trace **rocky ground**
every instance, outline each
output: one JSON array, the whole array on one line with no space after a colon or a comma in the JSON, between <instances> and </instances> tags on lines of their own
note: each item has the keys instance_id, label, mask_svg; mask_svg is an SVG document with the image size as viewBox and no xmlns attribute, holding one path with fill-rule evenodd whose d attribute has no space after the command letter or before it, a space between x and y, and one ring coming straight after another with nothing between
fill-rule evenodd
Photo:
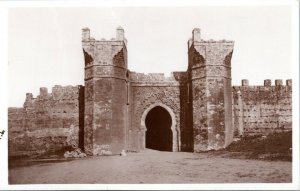
<instances>
[{"instance_id":1,"label":"rocky ground","mask_svg":"<svg viewBox=\"0 0 300 191\"><path fill-rule=\"evenodd\" d=\"M176 152L164 152L147 149L138 153L123 153L124 156L117 155L113 156L104 156L77 158L73 156L82 154L80 150L76 149L70 152L62 152L55 155L44 156L40 158L9 160L9 180L10 184L61 184L84 183L91 184L95 183L99 184L118 183L288 183L292 181L292 132L277 134L271 134L267 136L258 136L246 137L235 141L225 149L217 151L213 151L198 153Z\"/></svg>"}]
</instances>

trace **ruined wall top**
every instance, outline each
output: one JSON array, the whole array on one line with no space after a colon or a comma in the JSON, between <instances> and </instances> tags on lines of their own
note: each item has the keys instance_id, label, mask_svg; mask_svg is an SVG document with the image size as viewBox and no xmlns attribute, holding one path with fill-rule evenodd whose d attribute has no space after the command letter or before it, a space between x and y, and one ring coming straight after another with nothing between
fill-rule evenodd
<instances>
[{"instance_id":1,"label":"ruined wall top","mask_svg":"<svg viewBox=\"0 0 300 191\"><path fill-rule=\"evenodd\" d=\"M130 79L131 83L136 84L150 84L154 85L157 84L161 85L165 84L166 85L180 85L180 83L184 82L187 80L188 76L187 72L172 72L169 77L165 76L164 73L150 73L146 74L144 73L130 72Z\"/></svg>"},{"instance_id":2,"label":"ruined wall top","mask_svg":"<svg viewBox=\"0 0 300 191\"><path fill-rule=\"evenodd\" d=\"M71 100L69 101L77 100L78 98L78 93L80 88L82 88L84 87L80 85L76 86L67 86L55 85L52 89L52 93L50 93L48 92L48 88L44 87L41 87L40 90L40 94L35 98L32 93L26 93L26 99L24 105L24 107L28 106L28 104L32 104L36 101L48 100L52 99L53 100L61 100L66 101Z\"/></svg>"}]
</instances>

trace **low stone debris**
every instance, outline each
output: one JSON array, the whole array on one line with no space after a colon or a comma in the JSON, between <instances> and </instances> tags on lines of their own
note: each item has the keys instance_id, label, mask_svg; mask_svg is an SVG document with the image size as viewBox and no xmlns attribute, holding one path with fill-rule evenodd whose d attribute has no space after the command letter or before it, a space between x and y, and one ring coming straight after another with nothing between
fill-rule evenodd
<instances>
[{"instance_id":1,"label":"low stone debris","mask_svg":"<svg viewBox=\"0 0 300 191\"><path fill-rule=\"evenodd\" d=\"M107 150L101 150L100 153L97 154L100 155L108 156L112 155L112 152Z\"/></svg>"},{"instance_id":2,"label":"low stone debris","mask_svg":"<svg viewBox=\"0 0 300 191\"><path fill-rule=\"evenodd\" d=\"M93 152L93 155L96 156L108 156L112 155L112 152L106 148L106 147L102 145L103 146L95 145Z\"/></svg>"},{"instance_id":3,"label":"low stone debris","mask_svg":"<svg viewBox=\"0 0 300 191\"><path fill-rule=\"evenodd\" d=\"M120 156L126 156L127 155L125 150L122 150L121 154L120 152Z\"/></svg>"},{"instance_id":4,"label":"low stone debris","mask_svg":"<svg viewBox=\"0 0 300 191\"><path fill-rule=\"evenodd\" d=\"M238 138L233 138L233 142L238 142L242 139L240 138L236 137Z\"/></svg>"},{"instance_id":5,"label":"low stone debris","mask_svg":"<svg viewBox=\"0 0 300 191\"><path fill-rule=\"evenodd\" d=\"M66 151L64 154L64 158L83 158L87 156L86 154L82 152L80 148L78 148L73 151Z\"/></svg>"}]
</instances>

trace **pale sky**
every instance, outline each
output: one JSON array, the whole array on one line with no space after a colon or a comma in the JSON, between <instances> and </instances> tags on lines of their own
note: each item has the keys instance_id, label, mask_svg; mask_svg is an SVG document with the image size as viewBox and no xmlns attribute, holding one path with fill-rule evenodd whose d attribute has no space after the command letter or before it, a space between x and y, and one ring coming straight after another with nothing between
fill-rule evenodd
<instances>
[{"instance_id":1,"label":"pale sky","mask_svg":"<svg viewBox=\"0 0 300 191\"><path fill-rule=\"evenodd\" d=\"M39 87L48 87L49 93L54 85L84 85L84 66L81 42L81 29L88 26L91 31L91 36L97 39L105 38L110 39L115 37L116 28L121 25L125 31L125 36L128 41L128 66L131 71L148 73L152 72L168 74L173 71L187 71L187 41L191 36L193 28L201 28L201 35L204 40L212 39L217 40L227 39L235 41L235 45L232 60L232 85L240 85L241 79L249 79L251 85L263 85L263 79L272 79L273 85L275 79L283 79L285 84L285 79L292 79L291 48L292 44L291 37L291 11L289 6L210 6L199 6L197 7L117 7L83 8L13 8L9 9L8 26L8 93L9 97L8 106L22 106L25 100L25 94L29 92L33 93L35 98L39 93Z\"/></svg>"}]
</instances>

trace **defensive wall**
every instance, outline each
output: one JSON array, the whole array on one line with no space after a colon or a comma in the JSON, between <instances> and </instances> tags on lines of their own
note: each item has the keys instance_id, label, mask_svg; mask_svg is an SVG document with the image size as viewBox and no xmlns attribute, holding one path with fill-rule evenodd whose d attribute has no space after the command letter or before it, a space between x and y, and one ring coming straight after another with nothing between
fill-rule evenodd
<instances>
[{"instance_id":1,"label":"defensive wall","mask_svg":"<svg viewBox=\"0 0 300 191\"><path fill-rule=\"evenodd\" d=\"M243 80L241 86L231 86L231 59L233 55L234 42L225 40L201 40L200 29L193 29L192 38L187 42L188 52L188 66L186 71L172 72L169 78L160 73L154 73L146 74L129 71L127 61L127 41L124 35L124 31L120 26L117 30L116 38L96 40L90 36L90 30L86 28L82 29L82 45L84 57L85 82L84 86L54 86L50 94L46 88L40 88L40 94L35 99L31 93L27 93L23 108L8 108L9 156L28 156L63 149L67 147L78 147L85 151L88 155L117 154L123 150L132 151L138 151L148 148L171 151L184 151L197 152L223 148L229 145L235 136L261 135L274 132L291 131L292 127L292 83L289 79L284 86L281 80L276 80L273 87L270 80L264 80L264 86L250 86L248 80ZM165 130L153 129L151 123L158 122L154 124ZM168 124L160 123L169 120ZM151 122L149 118L157 119Z\"/></svg>"},{"instance_id":2,"label":"defensive wall","mask_svg":"<svg viewBox=\"0 0 300 191\"><path fill-rule=\"evenodd\" d=\"M286 80L285 86L282 80L276 80L273 86L271 80L267 79L268 80L264 80L264 86L250 86L248 80L242 80L242 86L233 86L232 90L233 92L233 109L234 117L235 135L252 135L272 133L276 132L291 131L292 129L292 80Z\"/></svg>"}]
</instances>

